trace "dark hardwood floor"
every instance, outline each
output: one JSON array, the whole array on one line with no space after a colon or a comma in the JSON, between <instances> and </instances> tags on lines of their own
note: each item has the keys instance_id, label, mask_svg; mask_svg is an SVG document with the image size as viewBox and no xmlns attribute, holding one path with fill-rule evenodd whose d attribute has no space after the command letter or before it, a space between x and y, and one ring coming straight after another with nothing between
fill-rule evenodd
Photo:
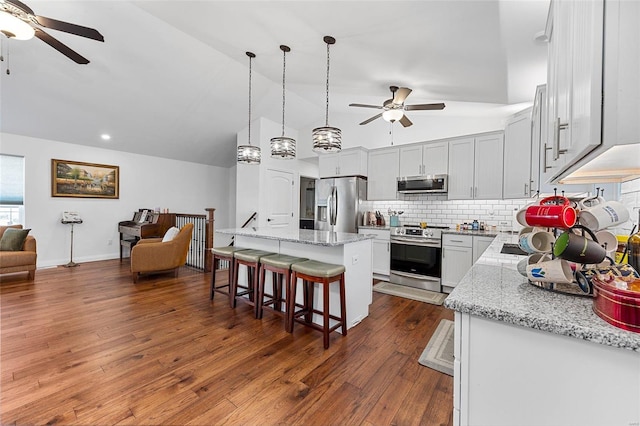
<instances>
[{"instance_id":1,"label":"dark hardwood floor","mask_svg":"<svg viewBox=\"0 0 640 426\"><path fill-rule=\"evenodd\" d=\"M330 349L323 350L321 333L297 324L293 335L285 333L281 317L266 311L262 320L253 319L250 306L241 303L232 311L225 296L217 294L213 304L209 303L209 274L182 267L177 278L170 274L143 277L133 285L127 261L110 260L83 264L76 268L56 268L37 271L35 282L26 282L26 274L0 276L1 325L0 344L1 391L0 400L0 424L153 425L452 425L453 378L418 364L417 360L441 318L453 319L453 313L443 307L375 293L369 316L344 337L332 332ZM222 272L217 279L227 279Z\"/></svg>"}]
</instances>

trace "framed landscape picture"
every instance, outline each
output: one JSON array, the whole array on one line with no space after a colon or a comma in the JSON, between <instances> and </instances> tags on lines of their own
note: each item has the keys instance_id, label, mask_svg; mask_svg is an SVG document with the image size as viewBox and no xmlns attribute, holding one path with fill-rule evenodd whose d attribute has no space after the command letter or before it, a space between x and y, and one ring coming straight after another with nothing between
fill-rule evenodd
<instances>
[{"instance_id":1,"label":"framed landscape picture","mask_svg":"<svg viewBox=\"0 0 640 426\"><path fill-rule=\"evenodd\" d=\"M52 159L52 197L106 198L115 199L119 199L119 167L116 166Z\"/></svg>"}]
</instances>

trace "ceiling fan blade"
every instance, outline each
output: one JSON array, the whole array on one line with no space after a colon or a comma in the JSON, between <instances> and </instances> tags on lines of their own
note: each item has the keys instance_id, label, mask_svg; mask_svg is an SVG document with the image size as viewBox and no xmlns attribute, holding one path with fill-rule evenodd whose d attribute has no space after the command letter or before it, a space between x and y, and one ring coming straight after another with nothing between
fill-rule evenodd
<instances>
[{"instance_id":1,"label":"ceiling fan blade","mask_svg":"<svg viewBox=\"0 0 640 426\"><path fill-rule=\"evenodd\" d=\"M363 125L364 125L369 123L381 117L382 115L382 113L380 113L376 115L358 124Z\"/></svg>"},{"instance_id":2,"label":"ceiling fan blade","mask_svg":"<svg viewBox=\"0 0 640 426\"><path fill-rule=\"evenodd\" d=\"M400 118L399 122L401 123L403 127L408 127L412 125L413 124L409 118L405 115L403 115L402 118Z\"/></svg>"},{"instance_id":3,"label":"ceiling fan blade","mask_svg":"<svg viewBox=\"0 0 640 426\"><path fill-rule=\"evenodd\" d=\"M350 106L357 107L373 108L377 109L381 109L383 108L382 106L378 106L365 104L352 103L348 105Z\"/></svg>"},{"instance_id":4,"label":"ceiling fan blade","mask_svg":"<svg viewBox=\"0 0 640 426\"><path fill-rule=\"evenodd\" d=\"M45 28L57 30L92 39L104 42L104 38L101 33L96 30L95 29L66 22L53 19L41 16L35 16L38 23Z\"/></svg>"},{"instance_id":5,"label":"ceiling fan blade","mask_svg":"<svg viewBox=\"0 0 640 426\"><path fill-rule=\"evenodd\" d=\"M393 102L394 104L399 105L403 104L406 99L408 96L412 91L411 89L405 87L401 87L394 93Z\"/></svg>"},{"instance_id":6,"label":"ceiling fan blade","mask_svg":"<svg viewBox=\"0 0 640 426\"><path fill-rule=\"evenodd\" d=\"M434 103L432 104L424 104L406 105L404 106L404 110L408 111L415 110L441 110L445 108L445 104L443 103Z\"/></svg>"},{"instance_id":7,"label":"ceiling fan blade","mask_svg":"<svg viewBox=\"0 0 640 426\"><path fill-rule=\"evenodd\" d=\"M72 60L79 64L88 64L90 61L79 54L47 33L40 29L36 27L35 36L46 43L66 56Z\"/></svg>"},{"instance_id":8,"label":"ceiling fan blade","mask_svg":"<svg viewBox=\"0 0 640 426\"><path fill-rule=\"evenodd\" d=\"M34 14L33 10L23 3L18 0L5 0L5 2L11 4L16 7L20 9L28 14L34 15Z\"/></svg>"}]
</instances>

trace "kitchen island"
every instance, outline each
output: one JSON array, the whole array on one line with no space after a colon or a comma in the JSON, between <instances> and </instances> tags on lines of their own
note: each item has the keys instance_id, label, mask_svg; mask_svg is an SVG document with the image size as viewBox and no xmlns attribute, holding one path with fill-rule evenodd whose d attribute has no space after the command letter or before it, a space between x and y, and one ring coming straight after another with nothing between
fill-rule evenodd
<instances>
[{"instance_id":1,"label":"kitchen island","mask_svg":"<svg viewBox=\"0 0 640 426\"><path fill-rule=\"evenodd\" d=\"M344 265L346 269L345 273L346 293L346 313L348 329L356 325L369 314L369 306L372 302L372 240L375 236L350 233L310 230L293 230L238 228L217 230L217 233L235 235L235 246L262 250L301 257L329 263ZM334 284L330 288L330 314L339 315L339 297L338 286ZM321 292L315 292L314 306L321 305ZM314 322L321 323L321 317L314 314ZM267 274L267 289L271 284L270 274ZM297 292L301 303L301 292ZM242 274L239 279L244 279Z\"/></svg>"},{"instance_id":2,"label":"kitchen island","mask_svg":"<svg viewBox=\"0 0 640 426\"><path fill-rule=\"evenodd\" d=\"M500 254L503 243L516 243L517 235L499 234L445 301L443 305L455 311L454 412L454 425L640 425L640 335L611 326L592 312L592 298L558 294L531 285L515 268L523 256Z\"/></svg>"}]
</instances>

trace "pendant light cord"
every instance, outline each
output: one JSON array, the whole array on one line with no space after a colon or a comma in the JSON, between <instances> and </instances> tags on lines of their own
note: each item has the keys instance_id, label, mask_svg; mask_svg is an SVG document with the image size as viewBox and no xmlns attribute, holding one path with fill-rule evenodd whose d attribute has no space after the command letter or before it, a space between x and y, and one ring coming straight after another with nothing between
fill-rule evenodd
<instances>
[{"instance_id":1,"label":"pendant light cord","mask_svg":"<svg viewBox=\"0 0 640 426\"><path fill-rule=\"evenodd\" d=\"M252 95L251 97L252 91L252 60L253 56L248 54L249 58L249 83L248 88L249 92L248 113L248 140L250 146L251 144L251 123L252 101Z\"/></svg>"},{"instance_id":2,"label":"pendant light cord","mask_svg":"<svg viewBox=\"0 0 640 426\"><path fill-rule=\"evenodd\" d=\"M283 51L283 68L282 89L283 87L282 96L282 136L283 138L285 134L284 130L285 126L285 83L286 61L286 49L282 49Z\"/></svg>"},{"instance_id":3,"label":"pendant light cord","mask_svg":"<svg viewBox=\"0 0 640 426\"><path fill-rule=\"evenodd\" d=\"M328 119L329 109L329 81L330 59L330 45L331 44L327 43L327 60L326 81L326 109L325 113L326 119L325 126L328 127L329 125Z\"/></svg>"}]
</instances>

